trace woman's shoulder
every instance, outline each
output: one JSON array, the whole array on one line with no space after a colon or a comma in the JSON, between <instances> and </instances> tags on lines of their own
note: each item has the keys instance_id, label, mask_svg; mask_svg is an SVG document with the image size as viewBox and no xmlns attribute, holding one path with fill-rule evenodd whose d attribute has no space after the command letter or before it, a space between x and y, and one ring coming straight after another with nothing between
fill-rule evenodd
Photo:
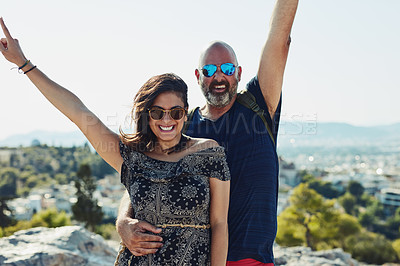
<instances>
[{"instance_id":1,"label":"woman's shoulder","mask_svg":"<svg viewBox=\"0 0 400 266\"><path fill-rule=\"evenodd\" d=\"M224 181L230 179L229 169L227 164L225 151L223 147L218 144L215 140L210 139L198 138L193 139L194 143L191 147L195 151L192 151L196 159L194 160L187 160L197 166L195 168L199 170L203 175L210 177L216 178ZM186 158L193 158L191 155Z\"/></svg>"},{"instance_id":2,"label":"woman's shoulder","mask_svg":"<svg viewBox=\"0 0 400 266\"><path fill-rule=\"evenodd\" d=\"M128 144L123 142L124 141L120 141L119 144L120 154L123 159L123 162L129 164L133 164L141 161L145 158L143 158L144 154L140 152L137 151Z\"/></svg>"},{"instance_id":3,"label":"woman's shoulder","mask_svg":"<svg viewBox=\"0 0 400 266\"><path fill-rule=\"evenodd\" d=\"M191 140L192 144L190 146L191 152L196 152L207 149L220 147L222 148L216 141L212 139L200 138L191 138Z\"/></svg>"}]
</instances>

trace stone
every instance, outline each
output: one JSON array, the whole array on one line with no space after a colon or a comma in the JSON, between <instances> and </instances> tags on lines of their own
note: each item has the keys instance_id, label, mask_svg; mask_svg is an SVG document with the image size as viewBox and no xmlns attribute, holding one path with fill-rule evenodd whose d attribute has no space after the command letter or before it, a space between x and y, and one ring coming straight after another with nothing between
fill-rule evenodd
<instances>
[{"instance_id":1,"label":"stone","mask_svg":"<svg viewBox=\"0 0 400 266\"><path fill-rule=\"evenodd\" d=\"M59 266L82 265L92 266L97 265L113 265L118 252L119 244L116 242L106 241L99 235L94 234L79 226L66 226L57 228L45 228L41 227L20 231L9 237L0 238L0 265L11 266L34 265ZM341 249L337 249L320 251L313 251L307 247L281 247L275 244L274 248L275 258L275 265L298 266L298 265L315 266L360 266L367 265L358 262Z\"/></svg>"},{"instance_id":2,"label":"stone","mask_svg":"<svg viewBox=\"0 0 400 266\"><path fill-rule=\"evenodd\" d=\"M9 237L0 238L0 265L11 265L15 266L24 265L68 266L73 265L85 265L89 266L100 265L113 265L118 251L115 246L111 246L99 235L94 234L79 226L64 226L66 227L50 228L39 227L20 231Z\"/></svg>"},{"instance_id":3,"label":"stone","mask_svg":"<svg viewBox=\"0 0 400 266\"><path fill-rule=\"evenodd\" d=\"M307 247L281 247L275 244L274 249L275 261L275 265L298 266L296 265L325 266L356 266L360 265L356 260L352 259L351 255L345 252L341 249L337 249L320 251L313 251Z\"/></svg>"}]
</instances>

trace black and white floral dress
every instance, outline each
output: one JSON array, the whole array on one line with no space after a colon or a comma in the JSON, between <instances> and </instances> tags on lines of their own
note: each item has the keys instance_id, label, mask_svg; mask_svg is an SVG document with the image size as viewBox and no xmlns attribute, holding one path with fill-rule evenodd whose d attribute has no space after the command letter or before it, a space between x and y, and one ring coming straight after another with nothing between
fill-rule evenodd
<instances>
[{"instance_id":1,"label":"black and white floral dress","mask_svg":"<svg viewBox=\"0 0 400 266\"><path fill-rule=\"evenodd\" d=\"M230 180L230 176L223 147L211 147L185 156L177 162L167 162L154 159L144 154L132 150L121 142L120 151L124 161L121 170L121 181L125 186L129 194L134 213L136 219L143 220L157 226L168 225L182 225L180 226L166 226L160 235L163 239L163 246L156 253L137 257L132 255L127 248L123 248L117 260L119 265L210 265L210 255L211 237L209 225L209 215L210 199L209 178L217 178L224 181ZM187 225L197 225L197 227L187 227Z\"/></svg>"}]
</instances>

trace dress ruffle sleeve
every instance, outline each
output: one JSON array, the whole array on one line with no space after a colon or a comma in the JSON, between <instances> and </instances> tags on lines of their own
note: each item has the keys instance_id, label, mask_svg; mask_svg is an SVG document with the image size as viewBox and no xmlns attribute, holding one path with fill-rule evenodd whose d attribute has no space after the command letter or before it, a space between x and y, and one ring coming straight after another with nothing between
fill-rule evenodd
<instances>
[{"instance_id":1,"label":"dress ruffle sleeve","mask_svg":"<svg viewBox=\"0 0 400 266\"><path fill-rule=\"evenodd\" d=\"M136 171L132 171L136 164L132 162L136 161L134 157L135 157L135 153L133 153L129 146L126 145L120 141L119 143L120 153L123 159L123 162L121 168L121 182L126 188L129 184L129 180L133 178L133 174Z\"/></svg>"},{"instance_id":2,"label":"dress ruffle sleeve","mask_svg":"<svg viewBox=\"0 0 400 266\"><path fill-rule=\"evenodd\" d=\"M226 158L225 152L223 147L219 146L218 147L214 147L203 150L199 152L204 157L203 161L199 166L199 172L211 178L216 178L222 181L227 181L231 179L230 174Z\"/></svg>"}]
</instances>

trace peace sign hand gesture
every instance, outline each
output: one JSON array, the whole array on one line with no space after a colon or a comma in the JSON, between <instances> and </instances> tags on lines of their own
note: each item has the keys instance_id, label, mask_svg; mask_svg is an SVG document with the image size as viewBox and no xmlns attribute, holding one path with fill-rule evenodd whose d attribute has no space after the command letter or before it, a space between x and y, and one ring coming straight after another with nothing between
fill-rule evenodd
<instances>
[{"instance_id":1,"label":"peace sign hand gesture","mask_svg":"<svg viewBox=\"0 0 400 266\"><path fill-rule=\"evenodd\" d=\"M0 22L2 30L5 36L5 38L1 38L0 41L0 51L7 60L17 65L18 66L22 66L26 61L26 57L25 57L17 39L15 39L12 37L3 20L3 18L0 18Z\"/></svg>"}]
</instances>

